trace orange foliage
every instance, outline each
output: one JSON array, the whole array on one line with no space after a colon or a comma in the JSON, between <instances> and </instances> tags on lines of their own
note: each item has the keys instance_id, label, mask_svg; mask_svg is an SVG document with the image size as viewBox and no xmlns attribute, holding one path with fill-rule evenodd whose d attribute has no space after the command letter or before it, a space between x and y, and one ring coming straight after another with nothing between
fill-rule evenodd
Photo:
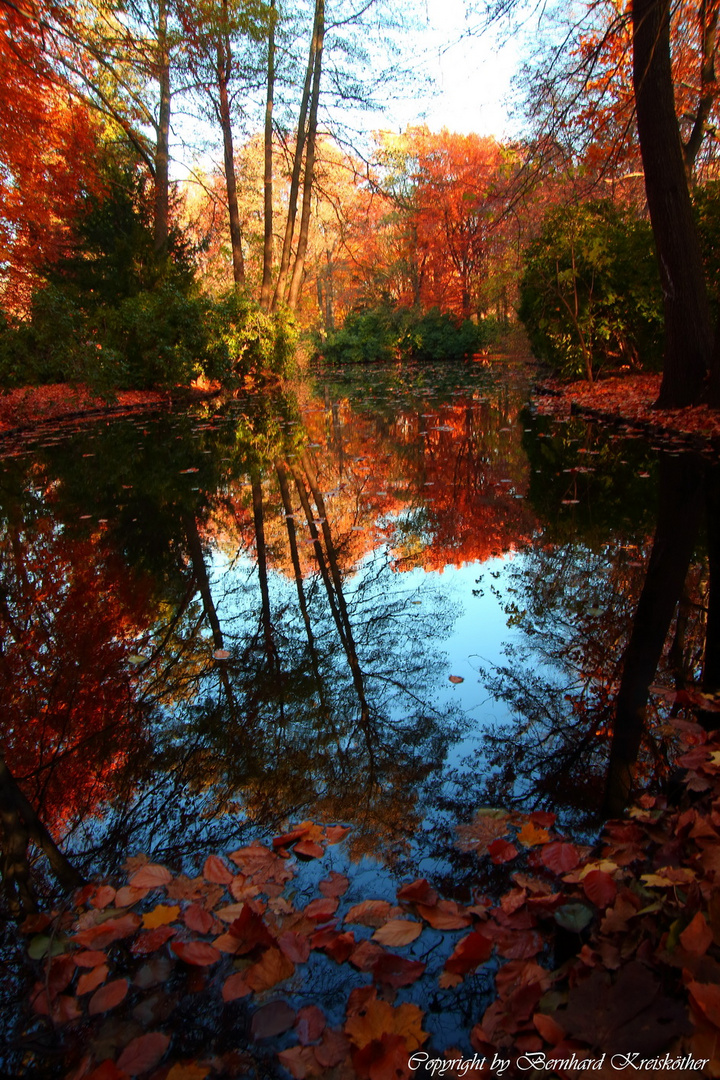
<instances>
[{"instance_id":1,"label":"orange foliage","mask_svg":"<svg viewBox=\"0 0 720 1080\"><path fill-rule=\"evenodd\" d=\"M52 70L45 48L37 8L22 4L0 6L0 66L3 88L0 100L0 254L4 279L0 285L0 304L11 313L20 313L27 307L37 268L61 255L69 238L69 227L77 211L84 187L98 185L92 164L95 144L94 124L86 108L74 99Z\"/></svg>"}]
</instances>

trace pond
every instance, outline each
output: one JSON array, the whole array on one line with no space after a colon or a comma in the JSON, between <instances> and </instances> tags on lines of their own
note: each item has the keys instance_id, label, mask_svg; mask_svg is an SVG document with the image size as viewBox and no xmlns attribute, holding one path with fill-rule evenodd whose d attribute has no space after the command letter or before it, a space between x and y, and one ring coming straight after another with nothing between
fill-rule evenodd
<instances>
[{"instance_id":1,"label":"pond","mask_svg":"<svg viewBox=\"0 0 720 1080\"><path fill-rule=\"evenodd\" d=\"M135 856L193 876L209 856L285 833L304 821L324 829L322 873L314 864L319 833L306 830L303 887L311 892L328 867L351 878L354 898L393 897L399 883L424 876L449 898L468 903L478 884L478 851L471 825L481 808L551 812L579 842L593 842L605 807L613 702L650 558L663 468L698 475L712 466L674 446L654 447L631 432L535 415L529 407L529 375L521 364L500 356L490 363L316 371L295 387L172 411L60 424L6 441L0 466L3 749L8 769L76 873L112 878ZM672 767L672 719L684 705L677 686L698 678L703 665L708 559L693 534L681 614L653 681L643 740L630 754L642 784L654 791ZM39 856L24 868L42 905L51 904L57 887L50 867ZM445 1004L444 1036L467 1047L468 1009ZM28 1032L6 984L7 1043L22 1048ZM508 880L501 858L483 870L482 889L498 896ZM330 1012L333 987L312 990Z\"/></svg>"}]
</instances>

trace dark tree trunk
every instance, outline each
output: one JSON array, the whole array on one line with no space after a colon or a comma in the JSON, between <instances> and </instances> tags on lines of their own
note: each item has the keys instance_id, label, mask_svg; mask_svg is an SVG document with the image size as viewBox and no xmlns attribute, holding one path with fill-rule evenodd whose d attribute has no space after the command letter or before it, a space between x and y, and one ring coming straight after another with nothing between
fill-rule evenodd
<instances>
[{"instance_id":1,"label":"dark tree trunk","mask_svg":"<svg viewBox=\"0 0 720 1080\"><path fill-rule=\"evenodd\" d=\"M242 235L238 203L230 104L228 87L231 73L232 58L229 40L224 30L221 30L217 50L217 70L219 97L219 116L223 136L224 158L224 167L228 207L234 282L237 291L241 291L245 285L245 272L242 248ZM223 12L227 20L227 4L223 3Z\"/></svg>"},{"instance_id":2,"label":"dark tree trunk","mask_svg":"<svg viewBox=\"0 0 720 1080\"><path fill-rule=\"evenodd\" d=\"M685 455L674 457L663 455L660 460L660 500L657 526L647 573L635 616L630 639L624 657L623 672L618 694L605 800L605 810L609 816L619 816L624 809L632 789L632 776L644 732L648 690L656 671L673 616L680 599L701 520L703 505L703 473L701 464L695 456Z\"/></svg>"},{"instance_id":3,"label":"dark tree trunk","mask_svg":"<svg viewBox=\"0 0 720 1080\"><path fill-rule=\"evenodd\" d=\"M663 289L666 342L664 368L658 407L681 407L698 402L708 390L706 379L712 348L712 329L699 241L694 221L675 106L670 51L670 0L633 0L633 72L638 132L644 171L647 198Z\"/></svg>"}]
</instances>

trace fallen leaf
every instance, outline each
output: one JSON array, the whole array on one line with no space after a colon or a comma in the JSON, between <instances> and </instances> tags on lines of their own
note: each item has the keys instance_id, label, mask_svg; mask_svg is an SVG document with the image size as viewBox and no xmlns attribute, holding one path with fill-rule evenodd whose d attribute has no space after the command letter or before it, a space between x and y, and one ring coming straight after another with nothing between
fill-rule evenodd
<instances>
[{"instance_id":1,"label":"fallen leaf","mask_svg":"<svg viewBox=\"0 0 720 1080\"><path fill-rule=\"evenodd\" d=\"M421 903L426 906L432 906L437 904L439 897L436 891L424 877L403 886L398 890L397 895L398 900Z\"/></svg>"},{"instance_id":2,"label":"fallen leaf","mask_svg":"<svg viewBox=\"0 0 720 1080\"><path fill-rule=\"evenodd\" d=\"M318 887L321 894L326 897L339 897L345 894L349 885L349 879L344 875L332 870L329 877L320 882Z\"/></svg>"},{"instance_id":3,"label":"fallen leaf","mask_svg":"<svg viewBox=\"0 0 720 1080\"><path fill-rule=\"evenodd\" d=\"M288 1030L294 1025L296 1016L295 1012L284 1000L270 1001L261 1007L253 1014L251 1022L251 1034L253 1039L270 1038L283 1033Z\"/></svg>"},{"instance_id":4,"label":"fallen leaf","mask_svg":"<svg viewBox=\"0 0 720 1080\"><path fill-rule=\"evenodd\" d=\"M183 914L183 919L188 929L200 934L209 934L215 922L213 915L198 903L193 903L187 907Z\"/></svg>"},{"instance_id":5,"label":"fallen leaf","mask_svg":"<svg viewBox=\"0 0 720 1080\"><path fill-rule=\"evenodd\" d=\"M210 966L221 960L221 954L212 944L197 941L191 942L174 942L171 947L173 952L184 962L191 965L201 967Z\"/></svg>"},{"instance_id":6,"label":"fallen leaf","mask_svg":"<svg viewBox=\"0 0 720 1080\"><path fill-rule=\"evenodd\" d=\"M147 929L153 929L171 923L177 919L180 911L179 906L157 905L154 909L143 914L143 926Z\"/></svg>"},{"instance_id":7,"label":"fallen leaf","mask_svg":"<svg viewBox=\"0 0 720 1080\"><path fill-rule=\"evenodd\" d=\"M252 991L245 981L242 972L237 972L229 977L223 985L222 992L222 997L225 1002L229 1002L250 995Z\"/></svg>"},{"instance_id":8,"label":"fallen leaf","mask_svg":"<svg viewBox=\"0 0 720 1080\"><path fill-rule=\"evenodd\" d=\"M296 1018L295 1025L301 1044L305 1046L318 1040L326 1026L326 1020L325 1015L317 1005L307 1005L299 1010Z\"/></svg>"},{"instance_id":9,"label":"fallen leaf","mask_svg":"<svg viewBox=\"0 0 720 1080\"><path fill-rule=\"evenodd\" d=\"M347 923L356 923L376 928L385 924L389 919L402 914L402 909L392 905L383 900L366 900L350 908L343 919Z\"/></svg>"},{"instance_id":10,"label":"fallen leaf","mask_svg":"<svg viewBox=\"0 0 720 1080\"><path fill-rule=\"evenodd\" d=\"M428 906L421 904L416 904L416 909L423 919L432 927L439 930L450 930L461 929L469 925L472 917L454 901L440 900L436 905Z\"/></svg>"},{"instance_id":11,"label":"fallen leaf","mask_svg":"<svg viewBox=\"0 0 720 1080\"><path fill-rule=\"evenodd\" d=\"M422 924L414 920L400 919L393 919L375 931L371 938L382 945L393 948L405 946L415 940L422 931Z\"/></svg>"},{"instance_id":12,"label":"fallen leaf","mask_svg":"<svg viewBox=\"0 0 720 1080\"><path fill-rule=\"evenodd\" d=\"M555 841L541 848L541 860L546 867L557 874L565 873L575 868L579 862L579 855L574 845L561 841Z\"/></svg>"},{"instance_id":13,"label":"fallen leaf","mask_svg":"<svg viewBox=\"0 0 720 1080\"><path fill-rule=\"evenodd\" d=\"M451 974L464 976L488 960L492 952L493 944L491 939L478 930L473 932L458 942L452 954L445 962L444 970Z\"/></svg>"},{"instance_id":14,"label":"fallen leaf","mask_svg":"<svg viewBox=\"0 0 720 1080\"><path fill-rule=\"evenodd\" d=\"M176 934L176 929L165 925L143 932L136 938L131 947L131 951L135 956L147 955L162 947L168 940Z\"/></svg>"},{"instance_id":15,"label":"fallen leaf","mask_svg":"<svg viewBox=\"0 0 720 1080\"><path fill-rule=\"evenodd\" d=\"M73 959L76 966L84 968L92 968L104 964L107 959L107 955L104 951L98 950L88 950L73 954Z\"/></svg>"},{"instance_id":16,"label":"fallen leaf","mask_svg":"<svg viewBox=\"0 0 720 1080\"><path fill-rule=\"evenodd\" d=\"M228 885L233 879L234 875L220 858L215 855L210 855L204 862L202 874L206 881L222 885Z\"/></svg>"},{"instance_id":17,"label":"fallen leaf","mask_svg":"<svg viewBox=\"0 0 720 1080\"><path fill-rule=\"evenodd\" d=\"M131 876L128 883L135 888L145 888L150 889L159 888L168 885L172 880L172 874L163 866L158 864L146 863Z\"/></svg>"},{"instance_id":18,"label":"fallen leaf","mask_svg":"<svg viewBox=\"0 0 720 1080\"><path fill-rule=\"evenodd\" d=\"M103 986L94 993L88 1004L88 1012L91 1016L108 1011L122 1002L126 996L129 988L128 979L122 978L111 981Z\"/></svg>"},{"instance_id":19,"label":"fallen leaf","mask_svg":"<svg viewBox=\"0 0 720 1080\"><path fill-rule=\"evenodd\" d=\"M617 894L617 885L611 876L601 870L593 870L582 878L582 887L589 900L599 908L604 910L614 901Z\"/></svg>"},{"instance_id":20,"label":"fallen leaf","mask_svg":"<svg viewBox=\"0 0 720 1080\"><path fill-rule=\"evenodd\" d=\"M518 854L517 848L510 842L502 838L498 838L487 845L487 851L493 863L499 865L513 860Z\"/></svg>"},{"instance_id":21,"label":"fallen leaf","mask_svg":"<svg viewBox=\"0 0 720 1080\"><path fill-rule=\"evenodd\" d=\"M78 997L95 990L104 982L109 972L108 964L102 964L91 969L85 972L79 977L76 990Z\"/></svg>"},{"instance_id":22,"label":"fallen leaf","mask_svg":"<svg viewBox=\"0 0 720 1080\"><path fill-rule=\"evenodd\" d=\"M293 962L288 959L279 948L268 948L259 961L244 971L244 977L248 986L257 993L269 989L292 975L295 969Z\"/></svg>"},{"instance_id":23,"label":"fallen leaf","mask_svg":"<svg viewBox=\"0 0 720 1080\"><path fill-rule=\"evenodd\" d=\"M689 953L696 956L701 956L705 954L713 940L713 934L702 912L697 912L692 921L678 937L684 949Z\"/></svg>"},{"instance_id":24,"label":"fallen leaf","mask_svg":"<svg viewBox=\"0 0 720 1080\"><path fill-rule=\"evenodd\" d=\"M117 1061L118 1068L132 1077L149 1071L157 1065L165 1053L170 1043L170 1037L160 1032L150 1032L133 1039L124 1049Z\"/></svg>"}]
</instances>

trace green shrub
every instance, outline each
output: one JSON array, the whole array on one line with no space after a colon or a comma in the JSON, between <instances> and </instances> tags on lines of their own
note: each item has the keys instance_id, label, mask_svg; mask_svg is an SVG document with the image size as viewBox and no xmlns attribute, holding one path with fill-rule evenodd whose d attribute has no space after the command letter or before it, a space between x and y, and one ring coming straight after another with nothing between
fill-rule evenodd
<instances>
[{"instance_id":1,"label":"green shrub","mask_svg":"<svg viewBox=\"0 0 720 1080\"><path fill-rule=\"evenodd\" d=\"M289 375L294 367L297 341L297 332L291 316L284 312L271 314L261 311L258 304L232 290L216 303L213 314L214 326L214 337L217 347L225 350L228 373L237 378L243 378L249 375Z\"/></svg>"},{"instance_id":2,"label":"green shrub","mask_svg":"<svg viewBox=\"0 0 720 1080\"><path fill-rule=\"evenodd\" d=\"M650 226L631 212L607 202L590 202L578 205L558 207L547 215L540 235L528 248L520 291L519 316L525 327L534 355L547 363L563 377L593 377L603 368L615 368L626 365L656 369L662 365L663 317L662 295Z\"/></svg>"},{"instance_id":3,"label":"green shrub","mask_svg":"<svg viewBox=\"0 0 720 1080\"><path fill-rule=\"evenodd\" d=\"M385 305L350 313L345 320L343 327L315 345L315 354L332 363L345 364L400 360L432 361L437 360L460 360L475 353L491 342L497 330L494 324L461 320L436 308L423 312L417 309L397 308Z\"/></svg>"}]
</instances>

